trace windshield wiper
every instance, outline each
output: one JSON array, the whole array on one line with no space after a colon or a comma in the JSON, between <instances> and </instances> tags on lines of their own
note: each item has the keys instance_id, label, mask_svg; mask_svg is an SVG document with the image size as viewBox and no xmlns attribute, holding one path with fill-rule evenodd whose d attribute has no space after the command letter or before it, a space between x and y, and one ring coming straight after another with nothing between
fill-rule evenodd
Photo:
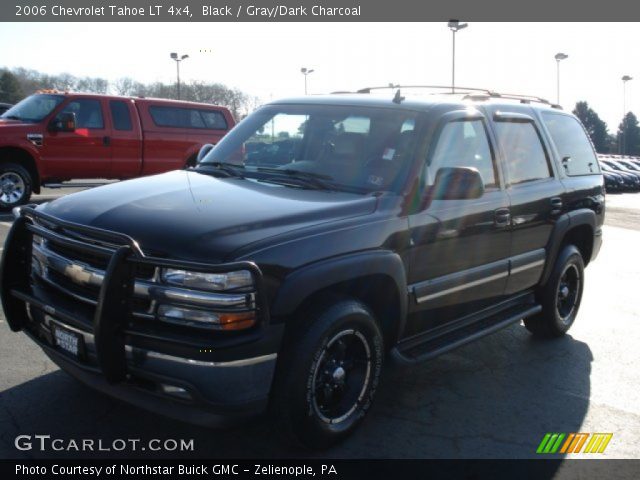
<instances>
[{"instance_id":1,"label":"windshield wiper","mask_svg":"<svg viewBox=\"0 0 640 480\"><path fill-rule=\"evenodd\" d=\"M332 176L311 172L305 172L293 169L285 169L266 167L258 167L257 172L271 173L295 179L312 187L329 190L335 189L331 182L334 178Z\"/></svg>"},{"instance_id":2,"label":"windshield wiper","mask_svg":"<svg viewBox=\"0 0 640 480\"><path fill-rule=\"evenodd\" d=\"M244 165L231 164L224 162L207 162L209 163L199 165L197 168L199 171L200 169L205 170L209 167L213 167L215 168L212 170L224 172L228 177L244 178L244 175L241 171L245 169Z\"/></svg>"},{"instance_id":3,"label":"windshield wiper","mask_svg":"<svg viewBox=\"0 0 640 480\"><path fill-rule=\"evenodd\" d=\"M0 118L7 119L21 120L21 117L14 115L11 115L7 116L3 116Z\"/></svg>"}]
</instances>

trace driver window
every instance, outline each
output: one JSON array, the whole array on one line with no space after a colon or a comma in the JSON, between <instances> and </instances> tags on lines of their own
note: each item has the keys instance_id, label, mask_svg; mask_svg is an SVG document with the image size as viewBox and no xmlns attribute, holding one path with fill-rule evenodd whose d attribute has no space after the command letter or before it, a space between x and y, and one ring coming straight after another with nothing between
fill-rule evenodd
<instances>
[{"instance_id":1,"label":"driver window","mask_svg":"<svg viewBox=\"0 0 640 480\"><path fill-rule=\"evenodd\" d=\"M498 187L495 164L483 120L471 120L453 121L445 125L441 131L431 158L427 165L424 179L425 187L433 186L438 170L443 167L473 167L478 170L486 188Z\"/></svg>"},{"instance_id":2,"label":"driver window","mask_svg":"<svg viewBox=\"0 0 640 480\"><path fill-rule=\"evenodd\" d=\"M62 113L74 113L76 117L76 128L81 129L103 129L104 127L101 105L99 100L91 99L78 99L67 104L62 111Z\"/></svg>"},{"instance_id":3,"label":"driver window","mask_svg":"<svg viewBox=\"0 0 640 480\"><path fill-rule=\"evenodd\" d=\"M249 165L276 167L287 164L296 160L296 154L305 131L308 116L303 115L277 114L253 134L244 144L245 157L244 162Z\"/></svg>"}]
</instances>

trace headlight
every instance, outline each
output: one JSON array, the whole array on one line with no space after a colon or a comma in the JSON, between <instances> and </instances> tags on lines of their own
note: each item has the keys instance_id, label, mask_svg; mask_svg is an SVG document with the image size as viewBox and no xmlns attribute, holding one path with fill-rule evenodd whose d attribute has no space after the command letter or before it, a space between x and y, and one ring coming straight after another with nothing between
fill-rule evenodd
<instances>
[{"instance_id":1,"label":"headlight","mask_svg":"<svg viewBox=\"0 0 640 480\"><path fill-rule=\"evenodd\" d=\"M246 270L235 271L226 273L205 273L176 269L164 269L162 273L162 279L165 283L186 288L213 291L219 291L234 290L253 286L253 279L251 273Z\"/></svg>"}]
</instances>

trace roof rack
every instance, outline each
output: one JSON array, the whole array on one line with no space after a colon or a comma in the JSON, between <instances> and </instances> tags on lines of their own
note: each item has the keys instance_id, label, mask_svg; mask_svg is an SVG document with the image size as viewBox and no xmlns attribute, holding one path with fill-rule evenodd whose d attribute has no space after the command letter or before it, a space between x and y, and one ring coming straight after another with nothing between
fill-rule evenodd
<instances>
[{"instance_id":1,"label":"roof rack","mask_svg":"<svg viewBox=\"0 0 640 480\"><path fill-rule=\"evenodd\" d=\"M367 87L358 90L354 93L367 94L375 90L396 89L412 89L416 88L433 89L438 89L447 90L441 94L459 95L466 94L462 99L475 100L482 100L490 98L497 98L517 100L523 103L529 103L534 102L544 104L557 109L563 109L560 105L552 103L544 98L529 95L502 93L483 88L471 87L459 87L428 85L398 85L390 84L387 86ZM348 93L346 92L334 92L337 93Z\"/></svg>"},{"instance_id":2,"label":"roof rack","mask_svg":"<svg viewBox=\"0 0 640 480\"><path fill-rule=\"evenodd\" d=\"M390 84L386 86L367 87L358 90L354 93L362 93L364 94L371 93L372 90L395 89L405 88L406 89L416 88L433 89L439 89L450 90L450 92L443 92L450 94L460 94L469 91L476 91L485 93L488 95L495 92L483 88L467 87L454 87L453 90L451 86L425 85L400 85Z\"/></svg>"}]
</instances>

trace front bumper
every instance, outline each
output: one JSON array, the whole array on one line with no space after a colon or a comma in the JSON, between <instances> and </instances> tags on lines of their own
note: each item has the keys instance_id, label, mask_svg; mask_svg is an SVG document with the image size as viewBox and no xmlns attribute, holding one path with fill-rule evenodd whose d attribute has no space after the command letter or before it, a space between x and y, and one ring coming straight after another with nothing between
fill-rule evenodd
<instances>
[{"instance_id":1,"label":"front bumper","mask_svg":"<svg viewBox=\"0 0 640 480\"><path fill-rule=\"evenodd\" d=\"M250 262L221 265L196 264L144 256L133 240L122 235L60 221L30 208L25 208L8 235L3 253L0 292L7 322L13 331L24 330L58 366L88 385L112 396L163 415L201 425L219 425L258 413L266 408L282 333L282 326L270 325L260 269ZM135 312L134 303L138 282L135 267L139 264L213 272L242 268L253 272L256 288L247 298L247 305L254 309L259 320L256 326L245 332L202 332L163 324ZM47 281L31 272L34 234L70 248L85 249L93 254L107 255L108 266L100 279L99 294L94 303ZM82 349L76 357L56 345L54 333L55 328L73 333ZM238 310L239 305L225 305L222 297L220 309ZM78 272L67 268L70 275ZM86 242L90 238L100 243Z\"/></svg>"}]
</instances>

